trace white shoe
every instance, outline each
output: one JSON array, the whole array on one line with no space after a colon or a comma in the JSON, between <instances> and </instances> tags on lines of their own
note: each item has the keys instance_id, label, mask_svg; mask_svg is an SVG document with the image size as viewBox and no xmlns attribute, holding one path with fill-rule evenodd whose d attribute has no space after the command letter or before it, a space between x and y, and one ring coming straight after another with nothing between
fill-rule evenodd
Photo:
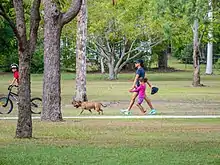
<instances>
[{"instance_id":1,"label":"white shoe","mask_svg":"<svg viewBox=\"0 0 220 165\"><path fill-rule=\"evenodd\" d=\"M120 110L122 114L126 115L130 115L132 113L126 109L122 109Z\"/></svg>"},{"instance_id":2,"label":"white shoe","mask_svg":"<svg viewBox=\"0 0 220 165\"><path fill-rule=\"evenodd\" d=\"M123 113L126 115L131 115L131 111L127 111Z\"/></svg>"},{"instance_id":3,"label":"white shoe","mask_svg":"<svg viewBox=\"0 0 220 165\"><path fill-rule=\"evenodd\" d=\"M128 110L126 109L121 109L120 112L124 114L126 112L128 112Z\"/></svg>"}]
</instances>

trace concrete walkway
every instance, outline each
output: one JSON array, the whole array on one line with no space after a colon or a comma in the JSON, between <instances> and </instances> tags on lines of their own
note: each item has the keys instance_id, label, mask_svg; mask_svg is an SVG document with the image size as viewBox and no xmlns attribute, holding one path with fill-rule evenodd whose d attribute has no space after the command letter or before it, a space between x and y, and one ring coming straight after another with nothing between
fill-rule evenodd
<instances>
[{"instance_id":1,"label":"concrete walkway","mask_svg":"<svg viewBox=\"0 0 220 165\"><path fill-rule=\"evenodd\" d=\"M171 116L155 115L153 116L73 116L63 117L63 119L207 119L220 118L219 114L218 116L209 115L203 116ZM16 120L19 118L17 117L0 117L0 120ZM40 119L40 116L36 116L38 117L32 117L32 119Z\"/></svg>"}]
</instances>

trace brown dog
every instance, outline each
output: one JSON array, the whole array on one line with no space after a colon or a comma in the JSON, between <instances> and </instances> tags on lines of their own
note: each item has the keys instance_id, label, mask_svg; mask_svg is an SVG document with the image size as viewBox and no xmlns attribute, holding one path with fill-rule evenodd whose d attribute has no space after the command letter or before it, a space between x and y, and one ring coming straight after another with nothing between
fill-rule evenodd
<instances>
[{"instance_id":1,"label":"brown dog","mask_svg":"<svg viewBox=\"0 0 220 165\"><path fill-rule=\"evenodd\" d=\"M100 114L101 111L103 116L103 110L101 108L102 106L105 107L107 106L102 104L103 103L97 102L88 102L76 101L72 101L73 106L77 108L80 107L82 108L82 111L79 113L82 114L84 110L87 110L91 112L89 113L92 113L91 109L94 109L95 110Z\"/></svg>"}]
</instances>

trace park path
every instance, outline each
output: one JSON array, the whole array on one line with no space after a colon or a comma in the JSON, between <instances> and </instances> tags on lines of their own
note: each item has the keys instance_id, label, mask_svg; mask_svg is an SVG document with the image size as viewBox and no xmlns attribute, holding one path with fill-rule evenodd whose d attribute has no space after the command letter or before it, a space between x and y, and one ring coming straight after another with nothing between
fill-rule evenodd
<instances>
[{"instance_id":1,"label":"park path","mask_svg":"<svg viewBox=\"0 0 220 165\"><path fill-rule=\"evenodd\" d=\"M220 118L220 115L216 116L212 115L198 116L175 116L159 115L156 115L152 116L71 116L63 117L63 119L213 119ZM17 117L0 117L0 120L16 120L19 118ZM38 119L39 121L40 117L38 116L34 117L31 118L33 119Z\"/></svg>"}]
</instances>

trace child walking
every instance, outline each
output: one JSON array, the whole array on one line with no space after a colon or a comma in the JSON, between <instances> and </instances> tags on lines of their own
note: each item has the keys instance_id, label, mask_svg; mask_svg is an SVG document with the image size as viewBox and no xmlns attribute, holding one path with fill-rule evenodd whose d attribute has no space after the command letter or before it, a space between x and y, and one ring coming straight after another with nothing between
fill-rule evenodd
<instances>
[{"instance_id":1,"label":"child walking","mask_svg":"<svg viewBox=\"0 0 220 165\"><path fill-rule=\"evenodd\" d=\"M145 82L146 84L148 80L146 79L148 78L141 78L143 77L139 78L140 86L135 89L131 90L128 91L131 92L137 92L138 94L138 100L137 104L136 104L142 113L145 114L146 112L142 106L143 105L141 105L146 98L145 92L146 90L146 86Z\"/></svg>"},{"instance_id":2,"label":"child walking","mask_svg":"<svg viewBox=\"0 0 220 165\"><path fill-rule=\"evenodd\" d=\"M152 115L156 114L156 110L154 109L150 99L145 95L145 100L150 108L152 110L147 114ZM146 82L151 89L152 87L152 86L149 82L147 78L146 77Z\"/></svg>"}]
</instances>

